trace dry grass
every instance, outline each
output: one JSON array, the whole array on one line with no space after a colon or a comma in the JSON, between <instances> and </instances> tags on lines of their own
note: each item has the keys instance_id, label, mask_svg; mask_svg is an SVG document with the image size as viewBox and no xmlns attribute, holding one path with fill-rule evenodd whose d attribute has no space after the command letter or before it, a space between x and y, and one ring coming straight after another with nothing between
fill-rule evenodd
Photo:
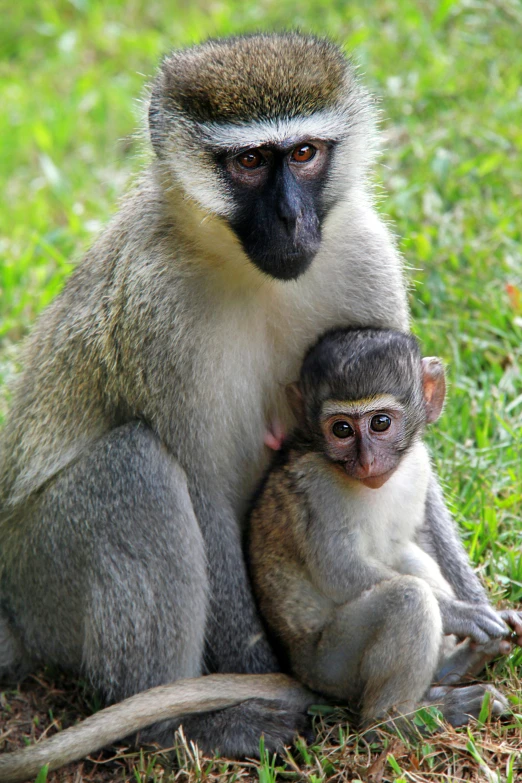
<instances>
[{"instance_id":1,"label":"dry grass","mask_svg":"<svg viewBox=\"0 0 522 783\"><path fill-rule=\"evenodd\" d=\"M160 55L172 47L213 35L296 26L335 37L354 53L369 87L381 98L386 132L386 151L377 175L386 193L381 206L393 221L411 272L411 302L417 331L427 354L439 354L448 365L451 385L446 413L431 437L433 455L471 558L496 601L522 601L522 209L522 134L520 89L522 17L519 0L369 0L353 4L337 0L138 0L28 0L4 5L0 18L0 139L0 169L4 198L0 212L0 420L6 414L8 387L17 366L19 343L38 313L55 296L80 253L113 210L125 182L138 167L133 106ZM270 762L236 765L222 759L204 761L180 736L176 755L181 763L175 771L163 770L165 755L134 752L122 745L96 758L48 776L48 783L125 781L245 781L302 780L311 781L485 781L522 782L522 725L494 722L471 730L447 731L416 745L387 737L385 749L359 743L344 712L318 718L318 743L297 750L276 766ZM9 751L70 725L96 708L72 680L46 672L0 695L0 752ZM522 653L495 665L489 677L516 700L521 698Z\"/></svg>"},{"instance_id":2,"label":"dry grass","mask_svg":"<svg viewBox=\"0 0 522 783\"><path fill-rule=\"evenodd\" d=\"M90 758L48 775L46 783L106 783L110 781L151 781L155 783L229 783L258 780L262 783L272 783L276 780L296 780L312 783L387 783L393 781L422 781L516 783L522 781L522 716L514 715L506 721L490 720L485 713L483 721L463 729L456 730L444 725L431 737L403 738L378 729L379 740L369 744L357 734L351 714L343 710L322 708L314 717L317 738L312 746L301 740L281 758L271 759L265 753L261 761L252 760L238 763L221 758L206 758L179 730L171 752L152 749L136 750L123 742ZM13 751L64 729L90 714L96 707L89 699L85 688L63 674L46 671L28 678L18 688L4 691L1 698L0 729L0 752ZM512 673L506 689L514 698L521 692L522 682ZM490 679L498 680L494 667L489 674ZM427 714L424 720L436 722L437 717Z\"/></svg>"}]
</instances>

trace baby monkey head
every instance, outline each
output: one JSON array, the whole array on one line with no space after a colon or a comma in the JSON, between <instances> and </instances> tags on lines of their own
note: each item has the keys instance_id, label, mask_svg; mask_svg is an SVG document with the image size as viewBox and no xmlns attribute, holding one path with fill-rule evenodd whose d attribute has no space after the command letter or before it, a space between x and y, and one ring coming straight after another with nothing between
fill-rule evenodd
<instances>
[{"instance_id":1,"label":"baby monkey head","mask_svg":"<svg viewBox=\"0 0 522 783\"><path fill-rule=\"evenodd\" d=\"M401 458L422 434L426 425L436 420L441 412L445 395L445 377L441 361L434 357L422 358L417 340L411 335L391 330L367 328L357 329L335 329L325 334L308 352L303 362L299 382L288 387L288 397L299 423L299 430L312 445L313 450L320 452L351 479L358 481L371 488L380 488L398 467Z\"/></svg>"}]
</instances>

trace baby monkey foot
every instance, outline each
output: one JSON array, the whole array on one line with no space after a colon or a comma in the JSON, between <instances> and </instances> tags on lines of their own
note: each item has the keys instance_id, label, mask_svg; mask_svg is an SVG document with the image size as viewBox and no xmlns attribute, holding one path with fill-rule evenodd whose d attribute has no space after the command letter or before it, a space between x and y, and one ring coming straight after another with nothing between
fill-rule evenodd
<instances>
[{"instance_id":1,"label":"baby monkey foot","mask_svg":"<svg viewBox=\"0 0 522 783\"><path fill-rule=\"evenodd\" d=\"M476 684L462 687L435 686L429 690L428 701L438 706L444 717L452 726L457 727L467 725L471 719L478 719L481 712L486 694L490 694L490 714L499 717L509 715L509 703L505 696L490 684Z\"/></svg>"}]
</instances>

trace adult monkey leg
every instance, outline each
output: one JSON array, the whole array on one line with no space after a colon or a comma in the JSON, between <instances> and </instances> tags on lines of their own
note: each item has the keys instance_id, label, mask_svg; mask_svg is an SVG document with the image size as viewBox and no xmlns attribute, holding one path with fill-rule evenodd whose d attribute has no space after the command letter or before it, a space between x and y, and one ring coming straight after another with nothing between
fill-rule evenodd
<instances>
[{"instance_id":1,"label":"adult monkey leg","mask_svg":"<svg viewBox=\"0 0 522 783\"><path fill-rule=\"evenodd\" d=\"M36 660L49 660L76 671L82 670L108 700L117 700L164 681L201 675L205 624L208 600L208 583L203 540L189 499L184 472L145 425L129 424L112 431L48 483L20 514L7 521L11 543L3 570L3 583L10 613L17 618L25 648Z\"/></svg>"},{"instance_id":2,"label":"adult monkey leg","mask_svg":"<svg viewBox=\"0 0 522 783\"><path fill-rule=\"evenodd\" d=\"M263 673L279 671L277 658L269 646L254 602L244 559L242 543L242 532L228 501L214 477L206 474L205 490L202 494L198 487L189 485L196 515L204 538L207 557L212 566L208 572L210 610L208 614L205 637L205 663L208 671L223 673Z\"/></svg>"},{"instance_id":3,"label":"adult monkey leg","mask_svg":"<svg viewBox=\"0 0 522 783\"><path fill-rule=\"evenodd\" d=\"M2 573L2 594L10 595L7 612L18 619L25 651L36 660L55 662L86 677L112 702L154 686L182 678L198 677L204 670L205 623L209 609L209 586L204 542L191 503L184 472L145 424L129 424L112 431L47 485L21 516L5 520L12 541ZM295 732L294 710L260 702L257 709L245 706L250 719L249 734L257 731L256 746L264 727L264 711L279 717L266 739L271 748L290 740ZM236 720L238 737L220 736L219 731L199 732L198 738L208 750L218 746L224 753L235 752L236 742L241 743L241 719ZM172 742L172 729L175 724L159 725L156 732L148 731L148 738ZM26 535L26 520L31 522L30 534Z\"/></svg>"}]
</instances>

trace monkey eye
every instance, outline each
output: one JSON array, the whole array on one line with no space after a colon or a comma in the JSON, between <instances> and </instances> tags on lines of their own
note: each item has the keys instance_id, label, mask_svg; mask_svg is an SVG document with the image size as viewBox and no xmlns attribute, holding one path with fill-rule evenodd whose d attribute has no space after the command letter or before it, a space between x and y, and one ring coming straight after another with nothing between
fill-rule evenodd
<instances>
[{"instance_id":1,"label":"monkey eye","mask_svg":"<svg viewBox=\"0 0 522 783\"><path fill-rule=\"evenodd\" d=\"M354 430L348 422L344 421L336 421L332 427L332 431L335 437L342 439L347 438L354 435Z\"/></svg>"},{"instance_id":2,"label":"monkey eye","mask_svg":"<svg viewBox=\"0 0 522 783\"><path fill-rule=\"evenodd\" d=\"M251 170L259 168L265 162L263 157L261 153L257 150L253 149L242 153L236 157L238 164L243 168Z\"/></svg>"},{"instance_id":3,"label":"monkey eye","mask_svg":"<svg viewBox=\"0 0 522 783\"><path fill-rule=\"evenodd\" d=\"M387 430L391 425L391 419L388 415L382 414L378 414L373 416L370 422L370 427L372 431L379 432L383 432Z\"/></svg>"},{"instance_id":4,"label":"monkey eye","mask_svg":"<svg viewBox=\"0 0 522 783\"><path fill-rule=\"evenodd\" d=\"M303 163L307 162L311 160L315 157L317 150L314 146L308 144L304 144L297 147L292 151L291 156L292 160L298 163Z\"/></svg>"}]
</instances>

